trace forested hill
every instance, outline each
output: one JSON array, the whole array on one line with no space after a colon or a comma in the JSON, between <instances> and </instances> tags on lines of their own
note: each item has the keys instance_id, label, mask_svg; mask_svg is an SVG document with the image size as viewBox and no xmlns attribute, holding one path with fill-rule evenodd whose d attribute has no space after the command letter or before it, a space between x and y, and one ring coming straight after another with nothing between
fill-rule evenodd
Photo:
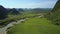
<instances>
[{"instance_id":1,"label":"forested hill","mask_svg":"<svg viewBox=\"0 0 60 34\"><path fill-rule=\"evenodd\" d=\"M52 11L53 12L54 12L58 10L60 10L60 0L58 0Z\"/></svg>"},{"instance_id":2,"label":"forested hill","mask_svg":"<svg viewBox=\"0 0 60 34\"><path fill-rule=\"evenodd\" d=\"M6 10L3 6L0 5L0 19L3 19L7 17L7 15L6 17L8 10L7 12L7 8Z\"/></svg>"},{"instance_id":3,"label":"forested hill","mask_svg":"<svg viewBox=\"0 0 60 34\"><path fill-rule=\"evenodd\" d=\"M53 24L59 25L60 23L60 0L58 0L56 4L53 9L48 16L49 18L48 19L54 22Z\"/></svg>"}]
</instances>

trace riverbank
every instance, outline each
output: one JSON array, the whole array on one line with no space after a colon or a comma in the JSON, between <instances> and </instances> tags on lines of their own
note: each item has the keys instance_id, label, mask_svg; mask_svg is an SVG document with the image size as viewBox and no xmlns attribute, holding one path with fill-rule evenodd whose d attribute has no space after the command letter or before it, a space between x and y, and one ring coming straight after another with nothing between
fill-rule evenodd
<instances>
[{"instance_id":1,"label":"riverbank","mask_svg":"<svg viewBox=\"0 0 60 34\"><path fill-rule=\"evenodd\" d=\"M1 34L5 32L13 26L15 26L17 24L21 23L30 18L37 17L39 16L34 16L32 17L25 18L15 21L14 21L10 23L4 27L2 28L0 28L0 32ZM40 16L41 16L41 15L40 14Z\"/></svg>"},{"instance_id":2,"label":"riverbank","mask_svg":"<svg viewBox=\"0 0 60 34\"><path fill-rule=\"evenodd\" d=\"M41 18L33 17L35 18L31 18L27 20L22 23L20 23L13 27L9 29L8 34L60 34L60 26L54 25L50 23L52 22L46 19L48 18L43 18L45 17Z\"/></svg>"}]
</instances>

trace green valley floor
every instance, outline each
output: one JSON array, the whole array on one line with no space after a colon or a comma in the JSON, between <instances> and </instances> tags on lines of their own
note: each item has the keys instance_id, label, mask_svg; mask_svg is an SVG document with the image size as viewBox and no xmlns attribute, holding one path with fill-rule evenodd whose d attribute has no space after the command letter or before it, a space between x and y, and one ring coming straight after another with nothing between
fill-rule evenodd
<instances>
[{"instance_id":1,"label":"green valley floor","mask_svg":"<svg viewBox=\"0 0 60 34\"><path fill-rule=\"evenodd\" d=\"M26 21L16 25L9 29L8 32L10 34L60 34L60 26L55 25L51 24L51 21L50 21L45 18L29 18L31 19L27 19Z\"/></svg>"}]
</instances>

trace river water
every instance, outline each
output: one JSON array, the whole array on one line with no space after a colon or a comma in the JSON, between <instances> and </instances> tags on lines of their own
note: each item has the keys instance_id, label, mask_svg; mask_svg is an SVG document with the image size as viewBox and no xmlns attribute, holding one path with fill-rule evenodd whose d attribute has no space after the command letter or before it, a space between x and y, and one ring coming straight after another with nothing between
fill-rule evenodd
<instances>
[{"instance_id":1,"label":"river water","mask_svg":"<svg viewBox=\"0 0 60 34\"><path fill-rule=\"evenodd\" d=\"M29 19L30 18L26 18L24 19L23 19L16 21L10 23L4 27L2 28L0 28L0 34L4 34L7 30L9 28L15 25L16 24L22 23L20 22L27 20L25 19ZM37 18L43 17L41 16L37 16Z\"/></svg>"}]
</instances>

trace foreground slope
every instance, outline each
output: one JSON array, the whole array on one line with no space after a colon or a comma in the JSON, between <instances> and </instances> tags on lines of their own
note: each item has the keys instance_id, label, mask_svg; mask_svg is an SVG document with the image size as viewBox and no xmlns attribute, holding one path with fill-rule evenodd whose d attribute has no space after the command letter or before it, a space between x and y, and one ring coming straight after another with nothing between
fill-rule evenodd
<instances>
[{"instance_id":1,"label":"foreground slope","mask_svg":"<svg viewBox=\"0 0 60 34\"><path fill-rule=\"evenodd\" d=\"M31 18L27 20L25 22L23 22L9 29L8 32L9 34L60 34L60 26L51 24L52 23L52 21L56 24L58 23L59 24L60 23L60 5L59 5L60 4L60 0L58 0L58 2L56 3L56 5L55 5L54 9L51 12L49 16L49 18L50 20L47 20L47 18ZM51 20L51 21L50 21Z\"/></svg>"},{"instance_id":2,"label":"foreground slope","mask_svg":"<svg viewBox=\"0 0 60 34\"><path fill-rule=\"evenodd\" d=\"M12 34L60 34L60 26L58 26L51 24L51 21L50 21L45 18L31 18L27 20L26 21L19 24L13 27L8 30L9 32L7 33Z\"/></svg>"}]
</instances>

